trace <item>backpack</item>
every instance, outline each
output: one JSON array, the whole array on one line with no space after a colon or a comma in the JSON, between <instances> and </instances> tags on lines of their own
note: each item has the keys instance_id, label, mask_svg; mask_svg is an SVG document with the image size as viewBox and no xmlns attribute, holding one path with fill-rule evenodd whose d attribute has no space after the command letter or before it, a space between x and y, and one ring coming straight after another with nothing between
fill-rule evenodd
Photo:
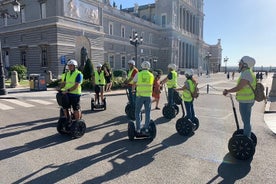
<instances>
[{"instance_id":1,"label":"backpack","mask_svg":"<svg viewBox=\"0 0 276 184\"><path fill-rule=\"evenodd\" d=\"M191 94L191 96L194 98L192 99L197 98L199 97L199 89L197 85L199 84L193 81L194 86L195 84L195 88L194 92L192 92L189 90Z\"/></svg>"},{"instance_id":2,"label":"backpack","mask_svg":"<svg viewBox=\"0 0 276 184\"><path fill-rule=\"evenodd\" d=\"M255 90L254 89L250 83L249 84L249 85L254 93L255 97L255 101L260 102L266 99L265 92L264 94L264 89L265 89L262 83L258 82L257 82Z\"/></svg>"}]
</instances>

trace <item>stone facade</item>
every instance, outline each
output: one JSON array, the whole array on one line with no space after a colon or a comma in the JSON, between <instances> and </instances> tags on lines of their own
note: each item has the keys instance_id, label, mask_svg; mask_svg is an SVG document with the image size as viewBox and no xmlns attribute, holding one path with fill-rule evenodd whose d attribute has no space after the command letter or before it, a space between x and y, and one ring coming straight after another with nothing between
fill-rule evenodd
<instances>
[{"instance_id":1,"label":"stone facade","mask_svg":"<svg viewBox=\"0 0 276 184\"><path fill-rule=\"evenodd\" d=\"M135 58L135 47L129 43L129 38L136 32L143 37L143 43L137 47L137 64L138 68L142 61L147 60L151 62L153 68L159 68L165 71L168 64L173 63L182 68L206 69L207 65L212 63L213 71L216 71L216 67L220 66L221 58L221 48L220 41L215 45L208 45L203 40L203 0L157 0L152 4L142 6L136 5L132 8L122 9L112 6L108 0L20 0L21 6L21 11L17 19L3 18L0 22L0 38L2 43L2 47L4 63L8 63L9 65L22 64L28 67L28 73L36 73L45 74L51 70L55 78L62 73L64 66L61 61L64 56L68 59L73 58L79 61L79 65L81 65L81 51L84 47L88 56L95 63L108 61L113 69L127 68L127 61ZM11 5L1 5L1 9L7 9L12 12ZM207 52L211 52L212 56L207 63L205 59Z\"/></svg>"}]
</instances>

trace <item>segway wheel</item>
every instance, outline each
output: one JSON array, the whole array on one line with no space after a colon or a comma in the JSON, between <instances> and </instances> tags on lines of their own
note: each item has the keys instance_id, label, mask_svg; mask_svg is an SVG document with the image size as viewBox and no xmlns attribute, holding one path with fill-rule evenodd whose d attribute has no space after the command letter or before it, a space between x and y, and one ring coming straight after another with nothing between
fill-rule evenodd
<instances>
[{"instance_id":1,"label":"segway wheel","mask_svg":"<svg viewBox=\"0 0 276 184\"><path fill-rule=\"evenodd\" d=\"M256 135L252 132L251 133L251 138L255 146L257 145L257 139ZM245 130L241 129L238 129L240 130L236 130L233 134L232 136L239 135L243 135L243 131Z\"/></svg>"},{"instance_id":2,"label":"segway wheel","mask_svg":"<svg viewBox=\"0 0 276 184\"><path fill-rule=\"evenodd\" d=\"M199 126L199 122L198 118L195 117L194 121L192 122L194 125L194 131L196 131L197 130Z\"/></svg>"},{"instance_id":3,"label":"segway wheel","mask_svg":"<svg viewBox=\"0 0 276 184\"><path fill-rule=\"evenodd\" d=\"M163 116L167 119L173 119L176 115L176 110L173 106L165 105L162 110L162 112Z\"/></svg>"},{"instance_id":4,"label":"segway wheel","mask_svg":"<svg viewBox=\"0 0 276 184\"><path fill-rule=\"evenodd\" d=\"M175 114L177 115L179 112L179 108L175 103L173 106L175 109Z\"/></svg>"},{"instance_id":5,"label":"segway wheel","mask_svg":"<svg viewBox=\"0 0 276 184\"><path fill-rule=\"evenodd\" d=\"M241 135L234 135L236 136L232 136L228 143L228 149L231 155L235 158L241 160L246 160L253 157L253 156L255 152L255 147L253 141L249 138L245 136Z\"/></svg>"},{"instance_id":6,"label":"segway wheel","mask_svg":"<svg viewBox=\"0 0 276 184\"><path fill-rule=\"evenodd\" d=\"M134 106L130 106L132 107L129 109L127 116L128 114L128 118L134 121L135 119L135 110Z\"/></svg>"},{"instance_id":7,"label":"segway wheel","mask_svg":"<svg viewBox=\"0 0 276 184\"><path fill-rule=\"evenodd\" d=\"M95 103L93 98L91 98L91 110L94 111L95 107Z\"/></svg>"},{"instance_id":8,"label":"segway wheel","mask_svg":"<svg viewBox=\"0 0 276 184\"><path fill-rule=\"evenodd\" d=\"M135 126L133 122L129 122L128 125L128 137L130 141L133 141L135 136Z\"/></svg>"},{"instance_id":9,"label":"segway wheel","mask_svg":"<svg viewBox=\"0 0 276 184\"><path fill-rule=\"evenodd\" d=\"M85 120L79 119L81 120L74 121L71 126L71 136L74 138L78 138L82 137L85 133L86 129L86 125L84 121Z\"/></svg>"},{"instance_id":10,"label":"segway wheel","mask_svg":"<svg viewBox=\"0 0 276 184\"><path fill-rule=\"evenodd\" d=\"M153 140L156 136L156 131L157 133L156 126L153 120L151 120L149 126L150 139Z\"/></svg>"},{"instance_id":11,"label":"segway wheel","mask_svg":"<svg viewBox=\"0 0 276 184\"><path fill-rule=\"evenodd\" d=\"M66 126L67 122L67 121L66 117L63 117L59 118L57 125L57 129L58 133L63 134L61 135L67 134Z\"/></svg>"},{"instance_id":12,"label":"segway wheel","mask_svg":"<svg viewBox=\"0 0 276 184\"><path fill-rule=\"evenodd\" d=\"M190 135L193 131L193 124L189 119L184 117L185 118L182 118L178 119L175 126L176 126L176 129L179 135L186 136Z\"/></svg>"},{"instance_id":13,"label":"segway wheel","mask_svg":"<svg viewBox=\"0 0 276 184\"><path fill-rule=\"evenodd\" d=\"M131 104L129 103L128 103L125 108L125 113L128 117L128 114L131 108Z\"/></svg>"}]
</instances>

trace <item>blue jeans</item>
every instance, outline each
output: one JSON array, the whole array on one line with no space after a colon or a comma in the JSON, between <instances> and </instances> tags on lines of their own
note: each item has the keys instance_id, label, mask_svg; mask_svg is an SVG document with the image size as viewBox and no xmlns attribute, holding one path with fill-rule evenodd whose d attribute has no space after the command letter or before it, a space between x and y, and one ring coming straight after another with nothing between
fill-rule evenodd
<instances>
[{"instance_id":1,"label":"blue jeans","mask_svg":"<svg viewBox=\"0 0 276 184\"><path fill-rule=\"evenodd\" d=\"M136 94L137 93L132 93L132 86L128 86L127 88L129 96L128 98L129 102L129 103L134 104L135 104Z\"/></svg>"},{"instance_id":2,"label":"blue jeans","mask_svg":"<svg viewBox=\"0 0 276 184\"><path fill-rule=\"evenodd\" d=\"M148 128L149 126L150 121L151 105L151 97L143 97L137 96L136 99L135 113L136 125L136 130L140 130L141 122L141 111L143 104L145 108L145 128Z\"/></svg>"},{"instance_id":3,"label":"blue jeans","mask_svg":"<svg viewBox=\"0 0 276 184\"><path fill-rule=\"evenodd\" d=\"M254 101L253 103L239 103L239 107L240 113L244 126L244 130L243 134L248 137L251 137L251 125L250 120L251 116L252 106L254 105Z\"/></svg>"},{"instance_id":4,"label":"blue jeans","mask_svg":"<svg viewBox=\"0 0 276 184\"><path fill-rule=\"evenodd\" d=\"M170 106L174 105L174 88L168 88L168 105Z\"/></svg>"},{"instance_id":5,"label":"blue jeans","mask_svg":"<svg viewBox=\"0 0 276 184\"><path fill-rule=\"evenodd\" d=\"M195 118L194 108L193 105L193 101L189 102L184 101L186 112L186 117L192 121L193 122Z\"/></svg>"}]
</instances>

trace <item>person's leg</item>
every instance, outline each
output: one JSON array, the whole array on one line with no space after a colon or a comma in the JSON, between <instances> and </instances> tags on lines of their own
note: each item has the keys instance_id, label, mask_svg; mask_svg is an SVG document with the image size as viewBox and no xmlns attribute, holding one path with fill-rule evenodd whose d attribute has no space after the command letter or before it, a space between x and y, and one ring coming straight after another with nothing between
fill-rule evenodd
<instances>
[{"instance_id":1,"label":"person's leg","mask_svg":"<svg viewBox=\"0 0 276 184\"><path fill-rule=\"evenodd\" d=\"M98 104L99 102L99 95L100 89L98 85L96 85L95 88L95 103Z\"/></svg>"},{"instance_id":2,"label":"person's leg","mask_svg":"<svg viewBox=\"0 0 276 184\"><path fill-rule=\"evenodd\" d=\"M192 120L191 117L192 119L191 108L191 103L189 102L184 101L186 112L186 117L191 120Z\"/></svg>"},{"instance_id":3,"label":"person's leg","mask_svg":"<svg viewBox=\"0 0 276 184\"><path fill-rule=\"evenodd\" d=\"M136 131L140 131L141 125L141 117L140 119L141 115L141 111L143 103L143 99L141 97L137 97L135 107L135 113L136 127Z\"/></svg>"},{"instance_id":4,"label":"person's leg","mask_svg":"<svg viewBox=\"0 0 276 184\"><path fill-rule=\"evenodd\" d=\"M173 89L172 88L168 88L168 105L171 106L173 105Z\"/></svg>"},{"instance_id":5,"label":"person's leg","mask_svg":"<svg viewBox=\"0 0 276 184\"><path fill-rule=\"evenodd\" d=\"M81 117L81 113L80 100L80 96L75 96L77 97L72 97L72 106L74 113L75 120L79 120Z\"/></svg>"},{"instance_id":6,"label":"person's leg","mask_svg":"<svg viewBox=\"0 0 276 184\"><path fill-rule=\"evenodd\" d=\"M127 87L128 93L129 103L134 104L136 103L133 103L133 98L132 87Z\"/></svg>"},{"instance_id":7,"label":"person's leg","mask_svg":"<svg viewBox=\"0 0 276 184\"><path fill-rule=\"evenodd\" d=\"M191 117L192 119L190 120L194 121L195 117L194 107L193 104L193 100L191 103Z\"/></svg>"},{"instance_id":8,"label":"person's leg","mask_svg":"<svg viewBox=\"0 0 276 184\"><path fill-rule=\"evenodd\" d=\"M251 137L251 125L250 120L252 107L254 103L239 103L239 108L241 116L244 126L244 132L243 134L248 137Z\"/></svg>"},{"instance_id":9,"label":"person's leg","mask_svg":"<svg viewBox=\"0 0 276 184\"><path fill-rule=\"evenodd\" d=\"M144 99L145 113L145 128L148 128L149 126L150 121L151 109L151 97L143 97Z\"/></svg>"},{"instance_id":10,"label":"person's leg","mask_svg":"<svg viewBox=\"0 0 276 184\"><path fill-rule=\"evenodd\" d=\"M101 98L101 103L103 103L104 95L103 94L104 86L100 86L100 90Z\"/></svg>"}]
</instances>

